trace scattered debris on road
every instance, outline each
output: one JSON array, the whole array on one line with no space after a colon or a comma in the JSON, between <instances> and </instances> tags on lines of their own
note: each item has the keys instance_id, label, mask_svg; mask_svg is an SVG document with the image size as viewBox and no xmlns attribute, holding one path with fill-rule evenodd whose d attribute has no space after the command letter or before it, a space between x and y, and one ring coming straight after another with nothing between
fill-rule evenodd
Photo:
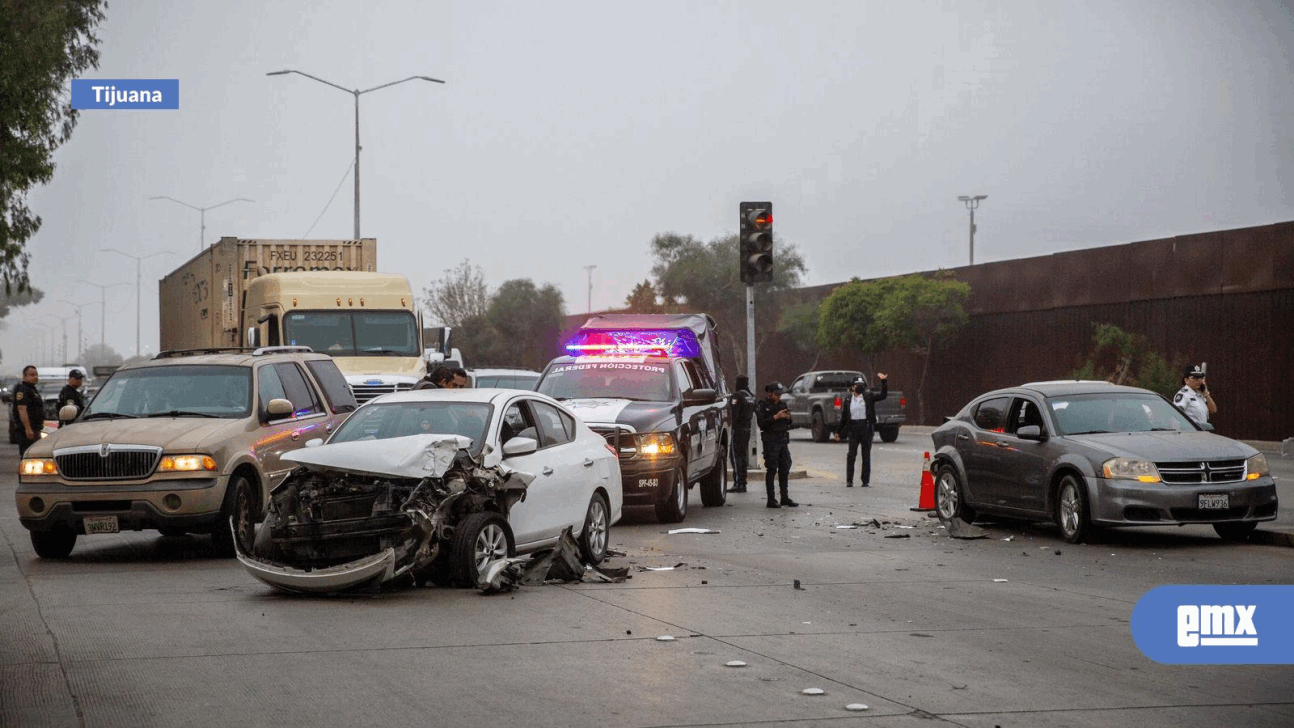
<instances>
[{"instance_id":1,"label":"scattered debris on road","mask_svg":"<svg viewBox=\"0 0 1294 728\"><path fill-rule=\"evenodd\" d=\"M534 586L549 583L560 583L584 580L611 583L619 583L629 578L627 567L611 569L585 564L581 561L580 547L573 535L571 527L567 527L562 533L556 546L540 550L529 556L501 559L488 563L480 587L483 594L491 594L510 591L520 586Z\"/></svg>"},{"instance_id":2,"label":"scattered debris on road","mask_svg":"<svg viewBox=\"0 0 1294 728\"><path fill-rule=\"evenodd\" d=\"M688 527L690 528L681 528L669 530L667 533L671 535L678 534L717 534L721 533L719 530Z\"/></svg>"},{"instance_id":3,"label":"scattered debris on road","mask_svg":"<svg viewBox=\"0 0 1294 728\"><path fill-rule=\"evenodd\" d=\"M807 688L802 691L803 694L808 695L816 696L821 695L825 695L825 691L819 688Z\"/></svg>"},{"instance_id":4,"label":"scattered debris on road","mask_svg":"<svg viewBox=\"0 0 1294 728\"><path fill-rule=\"evenodd\" d=\"M946 523L949 538L950 537L960 539L974 539L987 538L989 534L983 529L968 523L960 518L955 518Z\"/></svg>"},{"instance_id":5,"label":"scattered debris on road","mask_svg":"<svg viewBox=\"0 0 1294 728\"><path fill-rule=\"evenodd\" d=\"M856 711L864 711L869 709L868 705L860 703L852 703L845 706L845 710Z\"/></svg>"}]
</instances>

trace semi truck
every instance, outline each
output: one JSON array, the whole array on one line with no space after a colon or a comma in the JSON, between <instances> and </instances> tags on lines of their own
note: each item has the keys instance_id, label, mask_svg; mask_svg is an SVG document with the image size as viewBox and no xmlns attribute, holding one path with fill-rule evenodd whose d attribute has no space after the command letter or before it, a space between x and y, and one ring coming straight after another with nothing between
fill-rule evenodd
<instances>
[{"instance_id":1,"label":"semi truck","mask_svg":"<svg viewBox=\"0 0 1294 728\"><path fill-rule=\"evenodd\" d=\"M294 240L224 237L159 281L160 347L164 351L292 345L305 346L333 356L359 403L388 392L407 390L426 374L420 318L409 282L404 276L376 272L376 240Z\"/></svg>"}]
</instances>

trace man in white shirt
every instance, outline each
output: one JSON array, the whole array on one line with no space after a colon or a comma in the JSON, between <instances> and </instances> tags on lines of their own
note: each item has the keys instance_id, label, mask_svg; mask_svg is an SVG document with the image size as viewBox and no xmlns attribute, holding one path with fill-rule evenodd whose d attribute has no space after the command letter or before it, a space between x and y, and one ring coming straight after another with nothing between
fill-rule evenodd
<instances>
[{"instance_id":1,"label":"man in white shirt","mask_svg":"<svg viewBox=\"0 0 1294 728\"><path fill-rule=\"evenodd\" d=\"M850 398L843 403L840 421L835 437L838 440L847 435L849 444L846 466L846 487L853 487L854 477L854 466L856 454L861 448L861 486L866 487L870 485L871 461L871 448L876 424L875 402L888 398L888 383L886 374L877 372L876 377L882 383L879 391L868 388L866 381L860 377L852 384Z\"/></svg>"},{"instance_id":2,"label":"man in white shirt","mask_svg":"<svg viewBox=\"0 0 1294 728\"><path fill-rule=\"evenodd\" d=\"M1185 385L1174 395L1173 403L1198 425L1202 427L1208 423L1209 414L1217 412L1217 407L1208 390L1205 380L1205 373L1201 367L1193 365L1186 367L1183 380Z\"/></svg>"}]
</instances>

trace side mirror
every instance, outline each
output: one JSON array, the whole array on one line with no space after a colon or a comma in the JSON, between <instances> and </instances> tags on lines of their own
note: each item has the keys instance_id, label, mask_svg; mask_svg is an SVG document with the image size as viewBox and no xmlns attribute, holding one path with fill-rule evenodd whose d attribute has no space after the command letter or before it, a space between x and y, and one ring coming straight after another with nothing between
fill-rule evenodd
<instances>
[{"instance_id":1,"label":"side mirror","mask_svg":"<svg viewBox=\"0 0 1294 728\"><path fill-rule=\"evenodd\" d=\"M67 422L75 419L79 413L79 408L73 404L66 404L58 411L59 420L63 422Z\"/></svg>"},{"instance_id":2,"label":"side mirror","mask_svg":"<svg viewBox=\"0 0 1294 728\"><path fill-rule=\"evenodd\" d=\"M709 404L715 402L717 398L717 393L715 389L711 388L698 388L686 391L683 396L683 402L690 405L701 404Z\"/></svg>"},{"instance_id":3,"label":"side mirror","mask_svg":"<svg viewBox=\"0 0 1294 728\"><path fill-rule=\"evenodd\" d=\"M292 414L294 410L292 404L289 400L281 398L274 398L269 401L266 408L267 413L273 418L288 416Z\"/></svg>"},{"instance_id":4,"label":"side mirror","mask_svg":"<svg viewBox=\"0 0 1294 728\"><path fill-rule=\"evenodd\" d=\"M1044 441L1046 437L1039 426L1035 425L1020 427L1016 432L1016 436L1023 440Z\"/></svg>"},{"instance_id":5,"label":"side mirror","mask_svg":"<svg viewBox=\"0 0 1294 728\"><path fill-rule=\"evenodd\" d=\"M532 453L537 450L538 444L534 438L517 436L510 439L503 445L502 452L504 457L507 457Z\"/></svg>"}]
</instances>

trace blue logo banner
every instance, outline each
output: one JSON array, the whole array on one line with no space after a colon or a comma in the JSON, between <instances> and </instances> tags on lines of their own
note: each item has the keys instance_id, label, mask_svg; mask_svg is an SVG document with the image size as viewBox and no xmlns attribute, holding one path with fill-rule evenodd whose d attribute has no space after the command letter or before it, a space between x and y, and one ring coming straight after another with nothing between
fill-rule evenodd
<instances>
[{"instance_id":1,"label":"blue logo banner","mask_svg":"<svg viewBox=\"0 0 1294 728\"><path fill-rule=\"evenodd\" d=\"M1294 664L1294 586L1269 586L1175 585L1155 588L1145 594L1134 607L1130 627L1136 646L1150 659L1163 664Z\"/></svg>"},{"instance_id":2,"label":"blue logo banner","mask_svg":"<svg viewBox=\"0 0 1294 728\"><path fill-rule=\"evenodd\" d=\"M76 79L71 82L71 106L75 109L179 109L179 79L123 79L91 80Z\"/></svg>"}]
</instances>

